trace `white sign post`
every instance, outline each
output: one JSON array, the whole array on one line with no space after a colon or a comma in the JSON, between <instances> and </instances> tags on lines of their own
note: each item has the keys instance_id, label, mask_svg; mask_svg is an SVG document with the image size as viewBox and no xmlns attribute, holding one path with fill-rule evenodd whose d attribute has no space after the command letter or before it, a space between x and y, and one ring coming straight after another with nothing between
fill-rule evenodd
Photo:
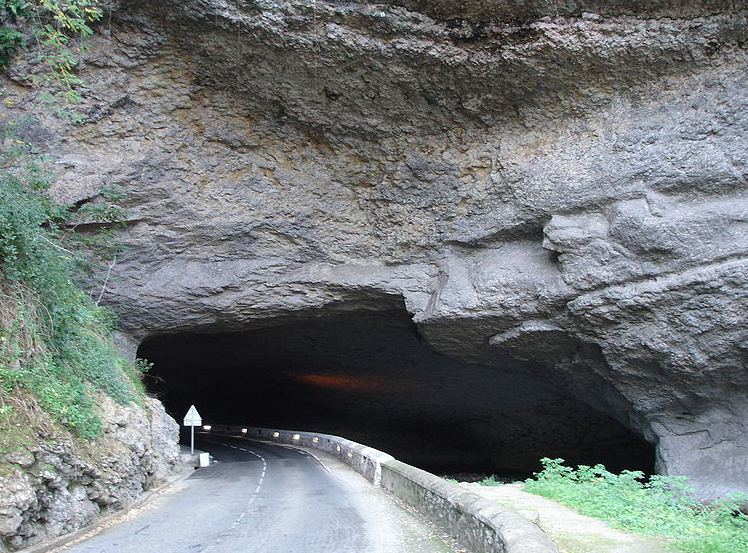
<instances>
[{"instance_id":1,"label":"white sign post","mask_svg":"<svg viewBox=\"0 0 748 553\"><path fill-rule=\"evenodd\" d=\"M193 404L189 409L184 419L183 424L185 426L191 426L191 454L194 454L194 426L202 426L202 420L200 415L196 409Z\"/></svg>"}]
</instances>

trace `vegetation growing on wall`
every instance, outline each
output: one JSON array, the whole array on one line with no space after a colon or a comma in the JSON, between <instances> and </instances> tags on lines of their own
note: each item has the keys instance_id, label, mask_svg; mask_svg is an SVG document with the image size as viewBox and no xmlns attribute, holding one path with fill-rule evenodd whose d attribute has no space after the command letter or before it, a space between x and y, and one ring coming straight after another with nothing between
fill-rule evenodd
<instances>
[{"instance_id":1,"label":"vegetation growing on wall","mask_svg":"<svg viewBox=\"0 0 748 553\"><path fill-rule=\"evenodd\" d=\"M693 502L685 477L650 476L647 480L640 471L624 471L620 474L613 474L600 465L592 467L581 465L575 469L565 465L562 459L543 458L543 471L536 474L536 478L524 482L523 490L559 501L574 508L583 514L605 520L623 530L667 537L682 551L696 553L735 553L748 550L748 516L738 508L747 498L737 496L726 498L713 505L698 505Z\"/></svg>"},{"instance_id":2,"label":"vegetation growing on wall","mask_svg":"<svg viewBox=\"0 0 748 553\"><path fill-rule=\"evenodd\" d=\"M109 338L116 319L110 311L100 306L74 283L73 278L82 258L76 251L76 245L60 222L71 218L71 213L67 208L55 205L45 194L49 184L49 177L28 145L9 137L6 129L5 143L15 143L0 156L0 297L0 413L9 414L11 406L6 397L21 389L31 392L43 408L80 435L95 436L100 430L90 390L101 390L122 403L137 398L138 374L136 366L118 356ZM85 210L87 217L102 221L110 213L106 204L95 204L106 208Z\"/></svg>"},{"instance_id":3,"label":"vegetation growing on wall","mask_svg":"<svg viewBox=\"0 0 748 553\"><path fill-rule=\"evenodd\" d=\"M46 195L52 176L44 170L44 158L14 133L14 123L4 122L0 134L0 317L0 431L24 402L34 402L50 415L80 436L94 437L101 431L101 423L95 411L95 395L102 391L121 403L137 399L142 391L139 378L142 365L125 360L117 354L110 338L115 322L114 314L102 307L75 284L74 276L82 266L81 237L67 229L64 222L76 216L95 222L108 222L118 214L113 202L120 195L118 190L102 190L103 201L84 205L75 214L67 207L55 205ZM86 36L91 33L88 23L99 17L100 11L92 0L59 1L55 0L0 0L0 63L7 64L13 52L33 40L38 63L42 68L34 73L32 81L58 107L76 100L80 82L74 71L76 57ZM107 237L105 224L99 236ZM91 236L87 236L84 242L90 247Z\"/></svg>"},{"instance_id":4,"label":"vegetation growing on wall","mask_svg":"<svg viewBox=\"0 0 748 553\"><path fill-rule=\"evenodd\" d=\"M93 32L89 24L100 18L102 13L98 0L0 0L0 70L9 65L16 53L28 45L33 46L35 66L27 77L40 91L39 97L46 106L61 115L70 115L66 107L80 99L79 89L84 85L75 72L81 56L88 46L86 40Z\"/></svg>"}]
</instances>

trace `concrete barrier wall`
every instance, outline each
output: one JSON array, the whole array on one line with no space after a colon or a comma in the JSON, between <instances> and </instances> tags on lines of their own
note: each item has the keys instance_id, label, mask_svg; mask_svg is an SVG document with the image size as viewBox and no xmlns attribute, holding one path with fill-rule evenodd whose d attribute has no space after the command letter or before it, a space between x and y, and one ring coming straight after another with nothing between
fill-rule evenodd
<instances>
[{"instance_id":1,"label":"concrete barrier wall","mask_svg":"<svg viewBox=\"0 0 748 553\"><path fill-rule=\"evenodd\" d=\"M383 452L337 436L306 432L220 425L212 425L211 432L317 449L327 452L350 466L374 484L383 488L415 508L446 531L474 553L558 553L558 549L546 534L530 521L509 508L496 504L432 474L397 460Z\"/></svg>"}]
</instances>

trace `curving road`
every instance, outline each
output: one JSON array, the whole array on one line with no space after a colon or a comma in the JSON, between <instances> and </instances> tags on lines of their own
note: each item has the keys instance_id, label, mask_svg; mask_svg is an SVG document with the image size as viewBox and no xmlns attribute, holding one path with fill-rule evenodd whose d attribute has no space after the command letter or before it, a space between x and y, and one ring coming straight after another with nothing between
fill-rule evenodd
<instances>
[{"instance_id":1,"label":"curving road","mask_svg":"<svg viewBox=\"0 0 748 553\"><path fill-rule=\"evenodd\" d=\"M454 544L431 525L401 506L389 495L374 486L332 456L280 445L241 439L215 438L214 441L197 443L199 448L210 452L217 462L196 472L174 489L127 516L125 520L62 550L70 553L332 553L454 553Z\"/></svg>"}]
</instances>

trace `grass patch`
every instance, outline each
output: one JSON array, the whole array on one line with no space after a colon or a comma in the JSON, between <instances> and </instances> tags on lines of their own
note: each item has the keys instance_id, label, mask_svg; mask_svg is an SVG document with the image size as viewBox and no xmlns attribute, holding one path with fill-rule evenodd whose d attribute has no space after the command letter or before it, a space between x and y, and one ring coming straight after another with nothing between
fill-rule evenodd
<instances>
[{"instance_id":1,"label":"grass patch","mask_svg":"<svg viewBox=\"0 0 748 553\"><path fill-rule=\"evenodd\" d=\"M481 486L499 486L504 484L505 482L501 480L496 478L493 474L483 479L478 482Z\"/></svg>"},{"instance_id":2,"label":"grass patch","mask_svg":"<svg viewBox=\"0 0 748 553\"><path fill-rule=\"evenodd\" d=\"M0 405L6 408L3 415L0 419L0 452L12 452L20 450L30 451L36 447L41 435L50 436L59 426L39 404L38 400L28 392L21 389L16 389L8 393L0 390ZM0 462L0 476L7 476L14 471L8 463Z\"/></svg>"},{"instance_id":3,"label":"grass patch","mask_svg":"<svg viewBox=\"0 0 748 553\"><path fill-rule=\"evenodd\" d=\"M525 481L523 489L528 492L550 498L572 507L583 514L604 520L622 530L665 537L677 548L687 553L736 553L748 551L748 516L738 508L747 500L745 496L733 496L708 505L701 505L690 500L691 492L685 477L666 477L655 475L646 479L640 471L624 471L620 474L610 473L602 464L592 467L581 465L575 469L564 464L563 459L543 458L543 471L536 474L536 478Z\"/></svg>"}]
</instances>

